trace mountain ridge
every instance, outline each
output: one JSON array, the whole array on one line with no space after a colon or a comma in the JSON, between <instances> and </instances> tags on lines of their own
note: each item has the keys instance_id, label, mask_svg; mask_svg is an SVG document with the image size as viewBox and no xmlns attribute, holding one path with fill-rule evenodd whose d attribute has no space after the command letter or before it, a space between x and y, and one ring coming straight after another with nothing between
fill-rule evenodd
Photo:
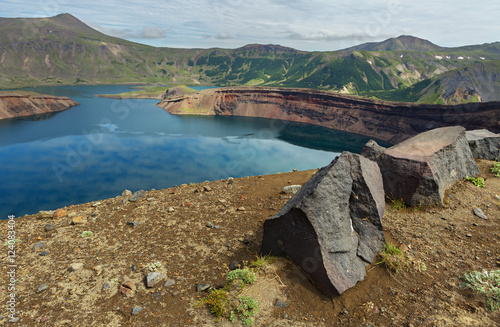
<instances>
[{"instance_id":1,"label":"mountain ridge","mask_svg":"<svg viewBox=\"0 0 500 327\"><path fill-rule=\"evenodd\" d=\"M13 88L40 85L107 84L138 83L148 84L237 86L235 85L314 88L344 93L361 95L372 92L372 96L377 96L375 92L403 89L450 71L487 60L500 60L500 42L459 48L443 48L428 41L411 36L402 36L377 43L366 44L350 50L319 52L309 52L272 44L251 44L235 49L212 48L208 49L185 49L148 46L106 35L92 28L70 14L62 14L54 17L44 18L0 18L0 88ZM490 94L480 94L481 99L491 98ZM477 92L489 92L487 87ZM433 51L417 51L426 49Z\"/></svg>"}]
</instances>

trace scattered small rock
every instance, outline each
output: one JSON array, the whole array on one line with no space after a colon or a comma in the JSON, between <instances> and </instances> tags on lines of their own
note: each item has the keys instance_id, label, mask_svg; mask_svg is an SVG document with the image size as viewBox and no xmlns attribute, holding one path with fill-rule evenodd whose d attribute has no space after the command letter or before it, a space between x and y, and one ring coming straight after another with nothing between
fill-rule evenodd
<instances>
[{"instance_id":1,"label":"scattered small rock","mask_svg":"<svg viewBox=\"0 0 500 327\"><path fill-rule=\"evenodd\" d=\"M158 283L166 277L161 273L159 272L150 272L146 277L146 286L149 288L153 287Z\"/></svg>"},{"instance_id":2,"label":"scattered small rock","mask_svg":"<svg viewBox=\"0 0 500 327\"><path fill-rule=\"evenodd\" d=\"M73 263L68 267L68 271L72 272L75 271L79 270L83 268L83 263Z\"/></svg>"},{"instance_id":3,"label":"scattered small rock","mask_svg":"<svg viewBox=\"0 0 500 327\"><path fill-rule=\"evenodd\" d=\"M47 289L48 287L49 289L49 285L47 284L43 284L39 286L36 292L37 293L39 293Z\"/></svg>"},{"instance_id":4,"label":"scattered small rock","mask_svg":"<svg viewBox=\"0 0 500 327\"><path fill-rule=\"evenodd\" d=\"M279 300L276 300L276 302L274 306L277 308L285 308L290 305L289 304L289 303L284 302Z\"/></svg>"},{"instance_id":5,"label":"scattered small rock","mask_svg":"<svg viewBox=\"0 0 500 327\"><path fill-rule=\"evenodd\" d=\"M146 196L146 191L142 190L140 190L136 192L132 194L132 195L129 199L129 201L134 202L138 201L139 200L145 196Z\"/></svg>"},{"instance_id":6,"label":"scattered small rock","mask_svg":"<svg viewBox=\"0 0 500 327\"><path fill-rule=\"evenodd\" d=\"M82 216L78 216L73 218L72 219L71 224L74 225L83 225L87 223L87 219L86 219Z\"/></svg>"},{"instance_id":7,"label":"scattered small rock","mask_svg":"<svg viewBox=\"0 0 500 327\"><path fill-rule=\"evenodd\" d=\"M237 208L237 211L245 211L246 210L245 207L241 207Z\"/></svg>"},{"instance_id":8,"label":"scattered small rock","mask_svg":"<svg viewBox=\"0 0 500 327\"><path fill-rule=\"evenodd\" d=\"M221 227L219 225L215 225L214 227L215 229L219 229Z\"/></svg>"},{"instance_id":9,"label":"scattered small rock","mask_svg":"<svg viewBox=\"0 0 500 327\"><path fill-rule=\"evenodd\" d=\"M61 228L57 228L56 230L58 233L62 233L66 232L66 229L62 227Z\"/></svg>"},{"instance_id":10,"label":"scattered small rock","mask_svg":"<svg viewBox=\"0 0 500 327\"><path fill-rule=\"evenodd\" d=\"M134 265L132 265L131 268L132 273L135 273L137 267Z\"/></svg>"},{"instance_id":11,"label":"scattered small rock","mask_svg":"<svg viewBox=\"0 0 500 327\"><path fill-rule=\"evenodd\" d=\"M207 222L206 225L206 227L211 228L213 227L213 224L211 222Z\"/></svg>"},{"instance_id":12,"label":"scattered small rock","mask_svg":"<svg viewBox=\"0 0 500 327\"><path fill-rule=\"evenodd\" d=\"M134 315L138 314L139 312L143 310L143 307L134 307L131 314Z\"/></svg>"},{"instance_id":13,"label":"scattered small rock","mask_svg":"<svg viewBox=\"0 0 500 327\"><path fill-rule=\"evenodd\" d=\"M61 218L66 216L67 215L68 215L67 211L63 209L59 209L55 211L53 217L56 218Z\"/></svg>"},{"instance_id":14,"label":"scattered small rock","mask_svg":"<svg viewBox=\"0 0 500 327\"><path fill-rule=\"evenodd\" d=\"M204 191L209 192L213 191L212 190L212 188L211 187L207 185L208 186L205 186L203 187Z\"/></svg>"},{"instance_id":15,"label":"scattered small rock","mask_svg":"<svg viewBox=\"0 0 500 327\"><path fill-rule=\"evenodd\" d=\"M211 285L207 283L205 284L197 284L196 286L196 290L197 292L201 292L206 290L210 288Z\"/></svg>"},{"instance_id":16,"label":"scattered small rock","mask_svg":"<svg viewBox=\"0 0 500 327\"><path fill-rule=\"evenodd\" d=\"M69 213L68 214L68 218L72 218L77 216L77 213L75 212L71 212Z\"/></svg>"},{"instance_id":17,"label":"scattered small rock","mask_svg":"<svg viewBox=\"0 0 500 327\"><path fill-rule=\"evenodd\" d=\"M289 185L291 186L286 186L283 188L283 192L287 194L294 194L298 192L302 186L300 185Z\"/></svg>"},{"instance_id":18,"label":"scattered small rock","mask_svg":"<svg viewBox=\"0 0 500 327\"><path fill-rule=\"evenodd\" d=\"M297 172L298 170L297 169L293 169L293 172Z\"/></svg>"},{"instance_id":19,"label":"scattered small rock","mask_svg":"<svg viewBox=\"0 0 500 327\"><path fill-rule=\"evenodd\" d=\"M46 251L42 251L39 255L41 256L45 256L49 254L51 252L44 250Z\"/></svg>"},{"instance_id":20,"label":"scattered small rock","mask_svg":"<svg viewBox=\"0 0 500 327\"><path fill-rule=\"evenodd\" d=\"M41 242L39 242L35 244L34 245L35 248L40 248L46 244L48 242L43 241Z\"/></svg>"},{"instance_id":21,"label":"scattered small rock","mask_svg":"<svg viewBox=\"0 0 500 327\"><path fill-rule=\"evenodd\" d=\"M131 281L127 281L123 283L122 283L119 289L119 291L120 293L125 295L133 291L133 285Z\"/></svg>"},{"instance_id":22,"label":"scattered small rock","mask_svg":"<svg viewBox=\"0 0 500 327\"><path fill-rule=\"evenodd\" d=\"M235 260L231 262L229 266L230 271L231 270L235 270L238 269L239 265L238 261Z\"/></svg>"},{"instance_id":23,"label":"scattered small rock","mask_svg":"<svg viewBox=\"0 0 500 327\"><path fill-rule=\"evenodd\" d=\"M51 231L55 229L56 227L55 225L51 224L46 224L45 227L45 231Z\"/></svg>"},{"instance_id":24,"label":"scattered small rock","mask_svg":"<svg viewBox=\"0 0 500 327\"><path fill-rule=\"evenodd\" d=\"M487 220L488 220L488 219L481 209L479 208L474 208L473 211L474 214L480 218Z\"/></svg>"},{"instance_id":25,"label":"scattered small rock","mask_svg":"<svg viewBox=\"0 0 500 327\"><path fill-rule=\"evenodd\" d=\"M234 184L234 178L230 177L228 180L228 184Z\"/></svg>"},{"instance_id":26,"label":"scattered small rock","mask_svg":"<svg viewBox=\"0 0 500 327\"><path fill-rule=\"evenodd\" d=\"M111 288L110 284L109 283L105 283L102 288L104 290L110 290Z\"/></svg>"},{"instance_id":27,"label":"scattered small rock","mask_svg":"<svg viewBox=\"0 0 500 327\"><path fill-rule=\"evenodd\" d=\"M54 211L50 210L51 211L39 211L38 218L40 219L53 218L54 214Z\"/></svg>"},{"instance_id":28,"label":"scattered small rock","mask_svg":"<svg viewBox=\"0 0 500 327\"><path fill-rule=\"evenodd\" d=\"M150 197L150 198L145 199L149 202L155 201L155 198L154 197Z\"/></svg>"},{"instance_id":29,"label":"scattered small rock","mask_svg":"<svg viewBox=\"0 0 500 327\"><path fill-rule=\"evenodd\" d=\"M175 210L173 207L169 207L168 210L169 213L173 213Z\"/></svg>"},{"instance_id":30,"label":"scattered small rock","mask_svg":"<svg viewBox=\"0 0 500 327\"><path fill-rule=\"evenodd\" d=\"M127 225L132 226L132 228L135 228L144 223L142 222L137 221L135 222L127 222Z\"/></svg>"},{"instance_id":31,"label":"scattered small rock","mask_svg":"<svg viewBox=\"0 0 500 327\"><path fill-rule=\"evenodd\" d=\"M130 190L126 189L122 192L122 197L128 198L132 196L133 193Z\"/></svg>"},{"instance_id":32,"label":"scattered small rock","mask_svg":"<svg viewBox=\"0 0 500 327\"><path fill-rule=\"evenodd\" d=\"M165 286L166 288L171 286L175 284L175 281L171 279L170 279L164 284L164 288Z\"/></svg>"},{"instance_id":33,"label":"scattered small rock","mask_svg":"<svg viewBox=\"0 0 500 327\"><path fill-rule=\"evenodd\" d=\"M472 237L472 234L466 234L467 237Z\"/></svg>"},{"instance_id":34,"label":"scattered small rock","mask_svg":"<svg viewBox=\"0 0 500 327\"><path fill-rule=\"evenodd\" d=\"M97 207L101 205L101 202L96 202L91 205L93 207Z\"/></svg>"}]
</instances>

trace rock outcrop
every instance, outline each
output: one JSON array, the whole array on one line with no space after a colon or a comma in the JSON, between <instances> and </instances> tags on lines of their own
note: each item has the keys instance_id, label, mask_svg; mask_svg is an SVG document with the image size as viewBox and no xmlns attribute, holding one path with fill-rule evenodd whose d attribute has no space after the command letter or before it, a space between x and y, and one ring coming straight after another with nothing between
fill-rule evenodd
<instances>
[{"instance_id":1,"label":"rock outcrop","mask_svg":"<svg viewBox=\"0 0 500 327\"><path fill-rule=\"evenodd\" d=\"M470 129L486 128L500 132L500 102L478 103L449 106L379 101L312 89L249 87L230 87L204 90L196 94L171 98L161 102L157 105L173 114L226 115L257 117L286 120L314 124L330 128L364 135L396 144L420 133L439 127L460 125Z\"/></svg>"},{"instance_id":2,"label":"rock outcrop","mask_svg":"<svg viewBox=\"0 0 500 327\"><path fill-rule=\"evenodd\" d=\"M363 279L365 275L365 266L371 263L382 248L385 242L381 222L385 206L381 172L376 163L361 156L347 152L339 156L330 165L319 170L290 200L279 212L264 223L264 232L262 250L263 254L286 255L296 262L309 276L323 292L330 296L337 296Z\"/></svg>"},{"instance_id":3,"label":"rock outcrop","mask_svg":"<svg viewBox=\"0 0 500 327\"><path fill-rule=\"evenodd\" d=\"M385 193L389 197L395 199L402 199L405 203L413 206L443 204L444 192L456 182L469 176L477 176L480 172L474 160L465 135L465 128L458 126L435 129L418 135L387 149L378 146L371 140L360 154L378 163L383 176Z\"/></svg>"},{"instance_id":4,"label":"rock outcrop","mask_svg":"<svg viewBox=\"0 0 500 327\"><path fill-rule=\"evenodd\" d=\"M466 131L466 137L467 139L474 158L478 159L495 160L500 159L500 134L496 134L489 131L485 129L480 130Z\"/></svg>"},{"instance_id":5,"label":"rock outcrop","mask_svg":"<svg viewBox=\"0 0 500 327\"><path fill-rule=\"evenodd\" d=\"M59 112L67 109L71 107L79 105L80 104L67 97L62 97L37 94L29 92L15 91L6 91L4 92L0 92L0 119L5 119L23 117Z\"/></svg>"}]
</instances>

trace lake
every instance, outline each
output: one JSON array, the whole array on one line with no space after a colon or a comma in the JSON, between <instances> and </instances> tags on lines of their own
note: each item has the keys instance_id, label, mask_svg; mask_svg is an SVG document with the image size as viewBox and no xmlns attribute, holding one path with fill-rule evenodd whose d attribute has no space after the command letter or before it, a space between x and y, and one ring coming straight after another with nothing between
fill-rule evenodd
<instances>
[{"instance_id":1,"label":"lake","mask_svg":"<svg viewBox=\"0 0 500 327\"><path fill-rule=\"evenodd\" d=\"M68 96L81 104L66 111L34 120L0 120L0 219L6 219L11 214L18 216L80 203L118 196L127 188L132 191L169 188L176 185L222 179L317 168L327 165L342 151L359 152L368 139L367 137L311 125L248 117L223 117L175 116L156 106L157 100L144 99L132 100L120 100L96 97L95 94L110 94L130 91L130 86L114 85L110 86L76 86L44 87L24 89L46 94Z\"/></svg>"}]
</instances>

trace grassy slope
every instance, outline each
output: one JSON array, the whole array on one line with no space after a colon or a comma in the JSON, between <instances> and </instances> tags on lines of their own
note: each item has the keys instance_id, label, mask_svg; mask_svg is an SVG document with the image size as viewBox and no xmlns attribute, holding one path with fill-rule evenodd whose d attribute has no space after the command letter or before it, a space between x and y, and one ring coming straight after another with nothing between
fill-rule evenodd
<instances>
[{"instance_id":1,"label":"grassy slope","mask_svg":"<svg viewBox=\"0 0 500 327\"><path fill-rule=\"evenodd\" d=\"M139 90L135 91L127 92L116 94L103 94L97 96L106 97L123 99L130 98L143 98L162 99L162 96L170 89L173 87L157 86L142 86ZM197 91L185 85L180 85L175 88L179 88L187 94L196 93Z\"/></svg>"}]
</instances>

